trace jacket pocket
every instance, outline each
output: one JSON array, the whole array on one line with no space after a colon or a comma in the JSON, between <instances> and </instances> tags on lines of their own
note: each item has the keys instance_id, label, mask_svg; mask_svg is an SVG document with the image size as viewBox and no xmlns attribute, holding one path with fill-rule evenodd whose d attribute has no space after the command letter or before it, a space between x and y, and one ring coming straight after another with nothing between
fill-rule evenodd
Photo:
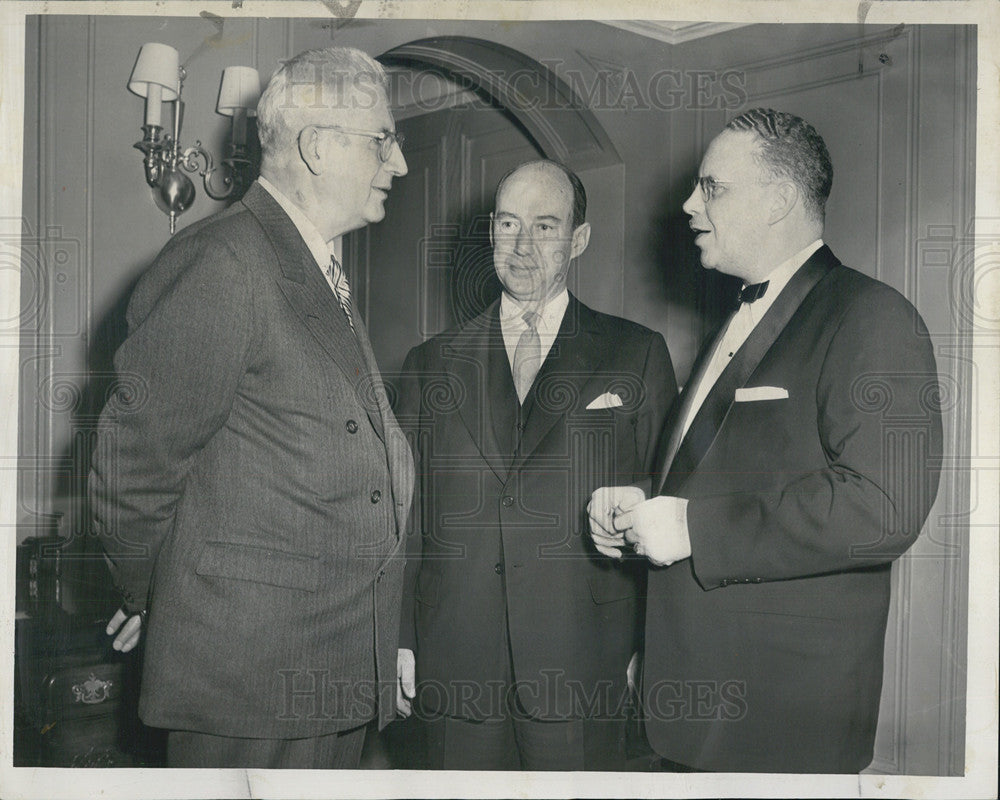
<instances>
[{"instance_id":1,"label":"jacket pocket","mask_svg":"<svg viewBox=\"0 0 1000 800\"><path fill-rule=\"evenodd\" d=\"M440 575L436 572L424 569L422 569L418 576L416 592L416 598L418 602L428 606L436 606L438 603L438 598L440 582Z\"/></svg>"},{"instance_id":2,"label":"jacket pocket","mask_svg":"<svg viewBox=\"0 0 1000 800\"><path fill-rule=\"evenodd\" d=\"M597 576L588 576L587 581L591 596L595 604L603 604L626 599L637 598L638 590L635 577L627 573L621 573L616 570Z\"/></svg>"},{"instance_id":3,"label":"jacket pocket","mask_svg":"<svg viewBox=\"0 0 1000 800\"><path fill-rule=\"evenodd\" d=\"M318 557L290 553L257 546L213 541L209 541L204 544L196 570L197 575L225 578L313 592L317 590L320 574L320 562Z\"/></svg>"}]
</instances>

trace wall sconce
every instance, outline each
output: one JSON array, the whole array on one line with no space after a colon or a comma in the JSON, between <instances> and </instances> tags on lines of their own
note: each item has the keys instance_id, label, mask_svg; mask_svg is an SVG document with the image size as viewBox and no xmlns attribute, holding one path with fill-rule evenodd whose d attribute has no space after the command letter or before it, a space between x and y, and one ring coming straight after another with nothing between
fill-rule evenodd
<instances>
[{"instance_id":1,"label":"wall sconce","mask_svg":"<svg viewBox=\"0 0 1000 800\"><path fill-rule=\"evenodd\" d=\"M185 173L199 172L206 194L213 199L222 200L247 187L251 179L251 166L246 145L248 116L255 116L261 89L257 71L249 67L227 67L223 72L216 112L233 118L227 157L217 167L211 154L197 140L193 146L182 148L180 138L183 116L182 92L185 70L179 64L178 52L170 46L157 43L146 43L141 48L128 85L129 90L146 99L143 139L133 145L143 153L146 183L155 190L154 199L158 207L169 216L171 235L176 231L176 218L194 203L195 186ZM163 135L162 106L163 102L174 103L173 134Z\"/></svg>"}]
</instances>

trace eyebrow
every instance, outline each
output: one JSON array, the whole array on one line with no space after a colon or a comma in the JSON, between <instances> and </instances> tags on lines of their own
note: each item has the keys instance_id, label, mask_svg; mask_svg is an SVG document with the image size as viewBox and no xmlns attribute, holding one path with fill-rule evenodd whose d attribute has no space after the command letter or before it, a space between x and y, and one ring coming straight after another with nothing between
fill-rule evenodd
<instances>
[{"instance_id":1,"label":"eyebrow","mask_svg":"<svg viewBox=\"0 0 1000 800\"><path fill-rule=\"evenodd\" d=\"M541 215L533 218L535 222L552 222L557 223L562 221L562 218L554 215ZM518 215L510 212L502 211L498 211L494 213L494 219L504 218L519 219Z\"/></svg>"}]
</instances>

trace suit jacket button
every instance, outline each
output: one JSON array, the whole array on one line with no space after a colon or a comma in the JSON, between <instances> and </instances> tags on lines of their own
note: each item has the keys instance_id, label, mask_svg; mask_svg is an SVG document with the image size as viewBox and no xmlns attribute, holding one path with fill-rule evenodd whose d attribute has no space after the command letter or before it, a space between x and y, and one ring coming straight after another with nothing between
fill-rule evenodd
<instances>
[{"instance_id":1,"label":"suit jacket button","mask_svg":"<svg viewBox=\"0 0 1000 800\"><path fill-rule=\"evenodd\" d=\"M511 495L506 495L502 498L501 502L504 507L510 507L514 504L514 499Z\"/></svg>"},{"instance_id":2,"label":"suit jacket button","mask_svg":"<svg viewBox=\"0 0 1000 800\"><path fill-rule=\"evenodd\" d=\"M494 567L494 571L499 575L502 575L504 571L504 567L501 563L497 563Z\"/></svg>"},{"instance_id":3,"label":"suit jacket button","mask_svg":"<svg viewBox=\"0 0 1000 800\"><path fill-rule=\"evenodd\" d=\"M370 499L373 504L379 503L381 499L381 494L380 490L375 489L377 490L373 490L370 496Z\"/></svg>"},{"instance_id":4,"label":"suit jacket button","mask_svg":"<svg viewBox=\"0 0 1000 800\"><path fill-rule=\"evenodd\" d=\"M350 419L346 422L346 426L347 431L351 434L355 434L359 429L358 423L354 419Z\"/></svg>"}]
</instances>

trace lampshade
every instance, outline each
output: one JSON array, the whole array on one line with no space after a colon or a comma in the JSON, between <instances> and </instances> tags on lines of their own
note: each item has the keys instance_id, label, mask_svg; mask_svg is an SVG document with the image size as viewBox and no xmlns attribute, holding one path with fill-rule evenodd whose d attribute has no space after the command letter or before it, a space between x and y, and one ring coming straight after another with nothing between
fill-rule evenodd
<instances>
[{"instance_id":1,"label":"lampshade","mask_svg":"<svg viewBox=\"0 0 1000 800\"><path fill-rule=\"evenodd\" d=\"M217 107L217 113L228 116L233 116L236 110L244 108L249 116L255 116L257 106L261 92L259 75L255 68L241 66L231 66L224 68Z\"/></svg>"},{"instance_id":2,"label":"lampshade","mask_svg":"<svg viewBox=\"0 0 1000 800\"><path fill-rule=\"evenodd\" d=\"M168 102L176 100L179 76L179 58L177 50L167 45L156 43L146 43L141 48L128 85L129 90L142 97L148 97L150 84L162 87L162 100Z\"/></svg>"}]
</instances>

